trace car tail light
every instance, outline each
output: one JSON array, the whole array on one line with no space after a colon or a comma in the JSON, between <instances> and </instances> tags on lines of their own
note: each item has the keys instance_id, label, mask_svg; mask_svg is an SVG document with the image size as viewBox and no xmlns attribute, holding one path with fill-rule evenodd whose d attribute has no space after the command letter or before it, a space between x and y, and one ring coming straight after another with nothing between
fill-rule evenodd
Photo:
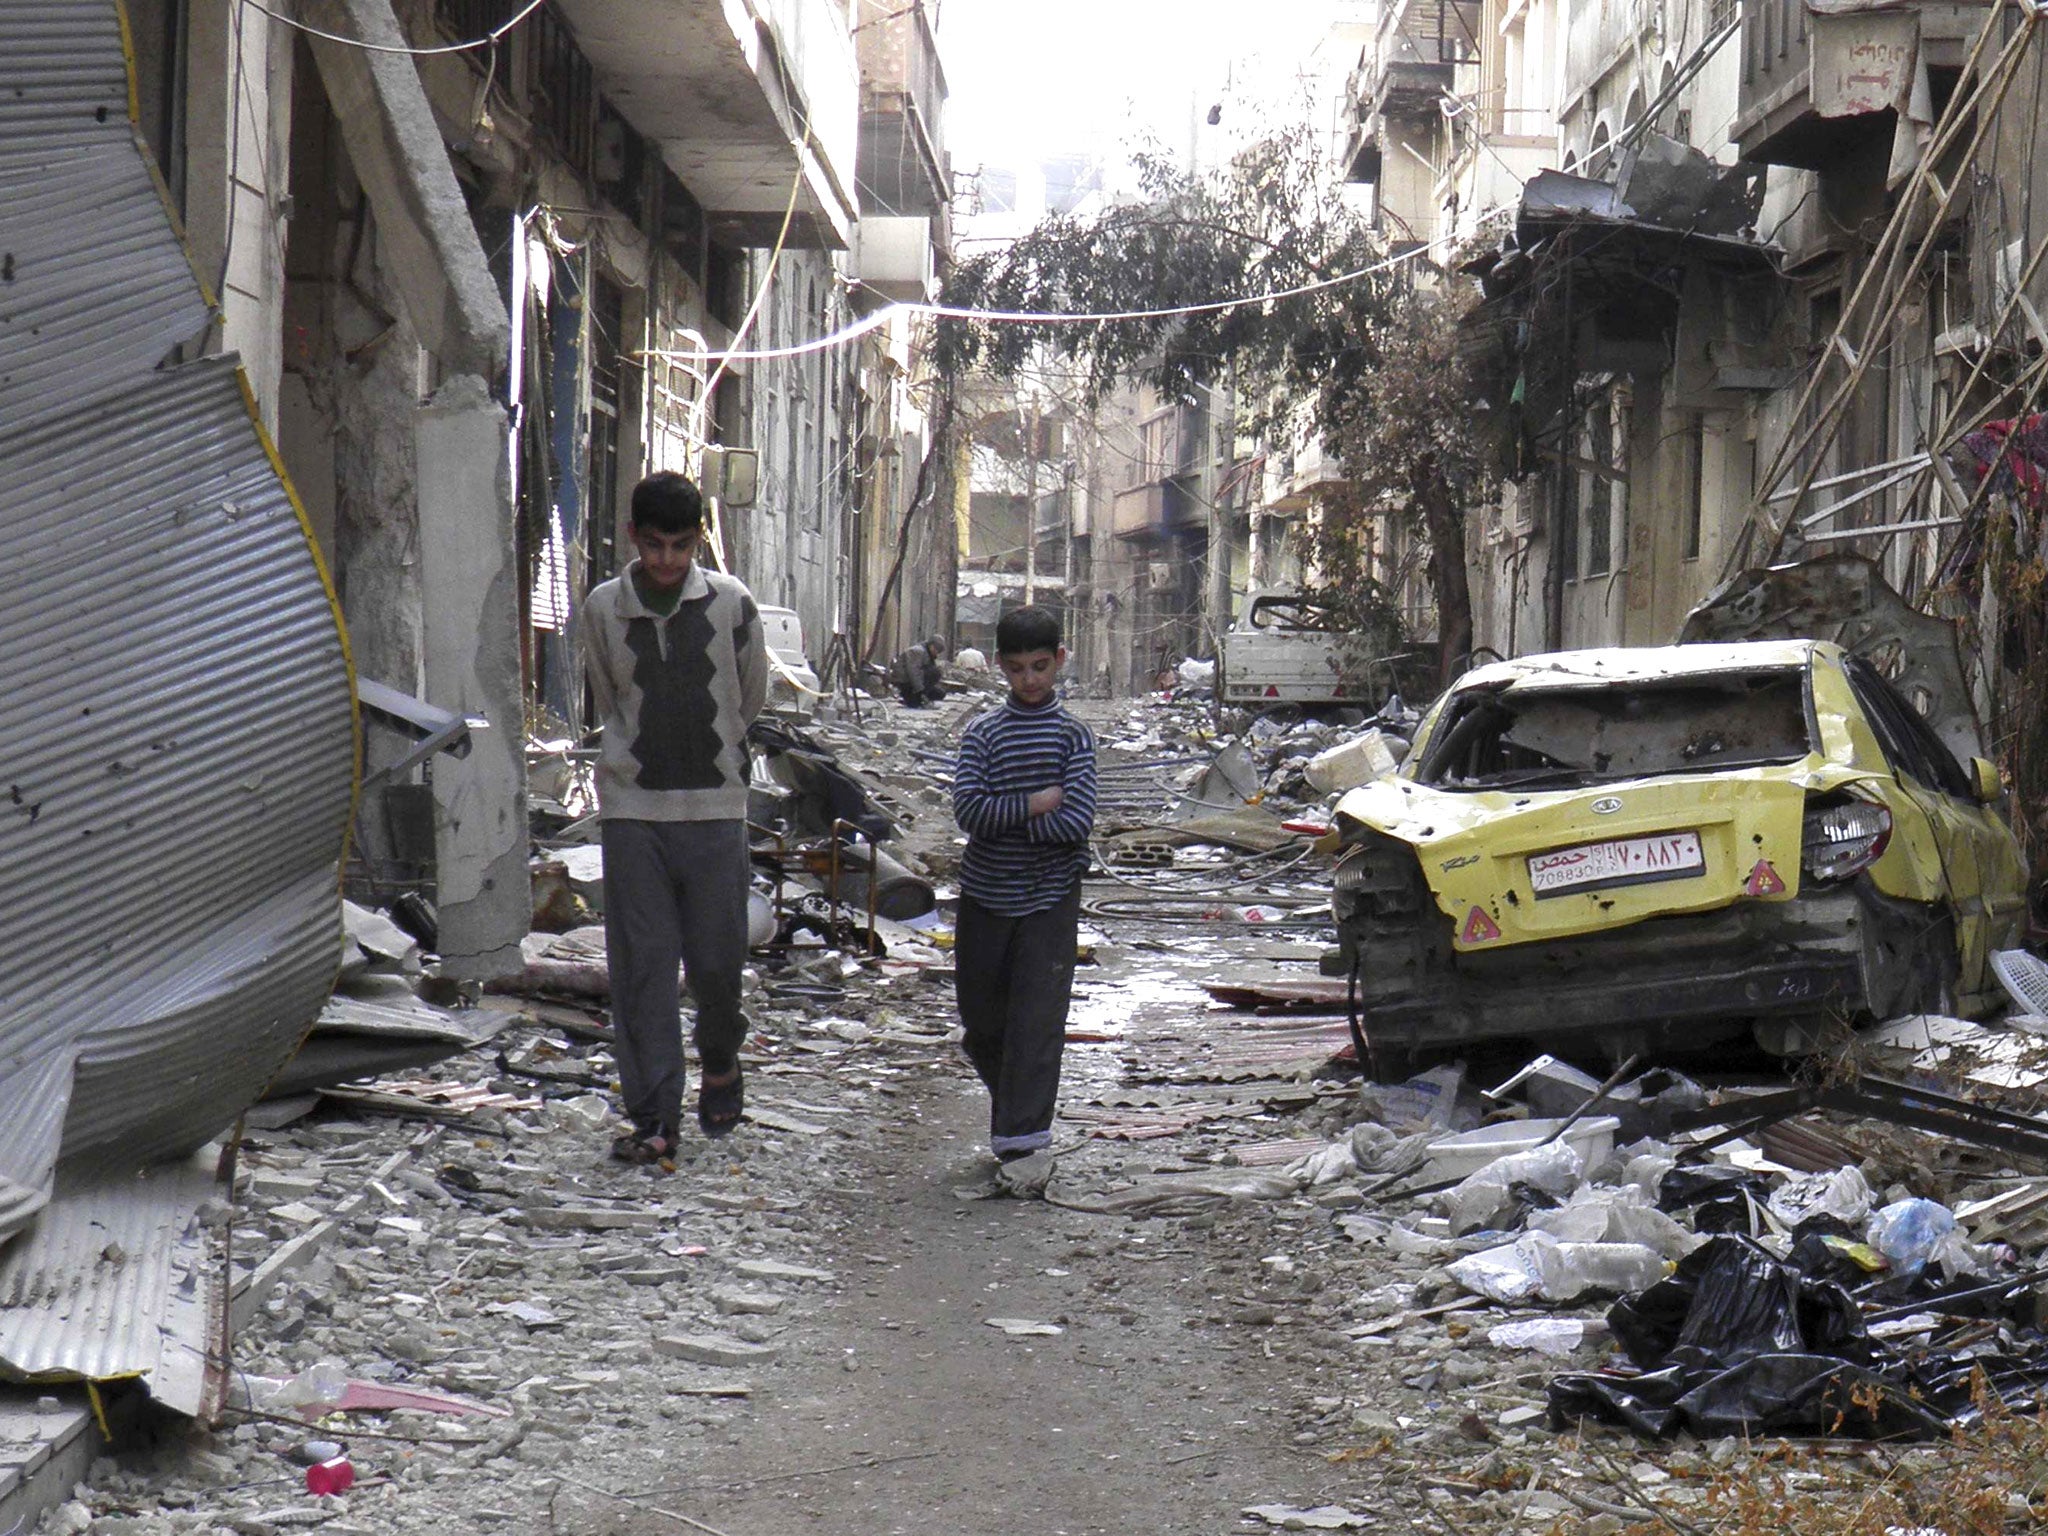
<instances>
[{"instance_id":1,"label":"car tail light","mask_svg":"<svg viewBox=\"0 0 2048 1536\"><path fill-rule=\"evenodd\" d=\"M1886 851L1892 831L1892 817L1883 806L1849 799L1816 807L1806 813L1803 830L1802 864L1807 877L1827 881L1847 878L1869 867Z\"/></svg>"}]
</instances>

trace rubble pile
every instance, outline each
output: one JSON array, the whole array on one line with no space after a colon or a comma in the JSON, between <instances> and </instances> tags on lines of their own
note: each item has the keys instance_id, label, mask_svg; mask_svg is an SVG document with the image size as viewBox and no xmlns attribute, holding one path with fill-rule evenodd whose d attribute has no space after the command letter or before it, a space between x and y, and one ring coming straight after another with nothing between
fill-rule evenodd
<instances>
[{"instance_id":1,"label":"rubble pile","mask_svg":"<svg viewBox=\"0 0 2048 1536\"><path fill-rule=\"evenodd\" d=\"M1546 1056L1504 1075L1447 1063L1400 1083L1361 1082L1342 984L1313 974L1329 927L1327 869L1289 794L1269 784L1364 734L1299 724L1222 742L1205 709L1153 702L1098 713L1104 804L1054 1157L1026 1189L970 1158L914 1170L960 1213L1011 1209L1054 1225L1063 1311L966 1296L973 1331L1044 1351L1150 1338L1091 1393L1173 1376L1170 1340L1206 1341L1276 1384L1268 1407L1297 1455L1269 1454L1264 1495L1240 1506L1248 1529L1398 1529L1432 1517L1466 1531L1619 1530L1696 1510L1774 1434L1860 1446L1827 1471L1829 1488L1875 1488L1987 1413L2031 1411L2048 1368L2037 1303L2048 1277L2048 1132L2033 1130L2038 1039L2030 1025L1911 1020L1869 1036L1841 1070L1810 1085L1712 1080L1638 1062L1604 1079ZM809 768L762 774L761 898L771 915L748 975L747 1125L733 1142L690 1141L651 1173L604 1160L615 1118L597 851L570 819L549 826L526 973L480 999L437 986L427 946L375 913L353 912L341 1010L417 1011L452 1035L432 1061L411 1059L309 1084L252 1114L235 1155L233 1195L211 1210L234 1339L217 1428L160 1420L156 1447L102 1459L45 1529L166 1533L610 1529L651 1475L644 1448L684 1440L710 1458L862 1358L838 1341L847 1309L894 1314L884 1277L921 1242L910 1221L878 1220L867 1185L903 1160L906 1126L958 1120L974 1096L957 1052L945 917L958 850L947 801L948 748L966 710L885 708L779 737ZM870 854L878 838L836 835L832 796L888 823L888 854L938 909L902 923L830 889L829 850ZM1252 764L1252 793L1184 807L1235 749Z\"/></svg>"}]
</instances>

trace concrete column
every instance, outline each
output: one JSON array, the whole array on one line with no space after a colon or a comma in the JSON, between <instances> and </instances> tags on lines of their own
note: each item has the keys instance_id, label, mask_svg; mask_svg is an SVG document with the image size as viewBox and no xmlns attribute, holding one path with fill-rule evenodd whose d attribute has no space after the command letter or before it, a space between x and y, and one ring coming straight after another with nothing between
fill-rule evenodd
<instances>
[{"instance_id":1,"label":"concrete column","mask_svg":"<svg viewBox=\"0 0 2048 1536\"><path fill-rule=\"evenodd\" d=\"M355 171L376 210L393 272L415 330L449 375L473 373L490 378L506 365L511 320L490 272L413 59L400 52L377 52L315 38L311 47ZM387 0L306 0L310 20L328 31L400 50L409 42Z\"/></svg>"},{"instance_id":2,"label":"concrete column","mask_svg":"<svg viewBox=\"0 0 2048 1536\"><path fill-rule=\"evenodd\" d=\"M388 0L308 0L305 10L325 30L383 46L375 52L315 38L312 49L356 174L374 210L389 272L412 327L448 378L414 420L423 673L429 701L488 720L466 759L438 758L432 768L436 806L436 878L442 958L450 974L479 979L519 968L519 942L531 923L523 769L523 702L518 640L518 590L503 412L486 383L505 367L511 321L491 275L414 62L397 48L407 41Z\"/></svg>"},{"instance_id":3,"label":"concrete column","mask_svg":"<svg viewBox=\"0 0 2048 1536\"><path fill-rule=\"evenodd\" d=\"M507 469L506 413L474 374L449 379L415 418L427 698L442 707L488 719L489 729L475 733L466 758L437 757L431 767L435 803L440 950L447 972L480 979L519 969L519 943L531 921L523 746L523 694L519 660L517 567Z\"/></svg>"}]
</instances>

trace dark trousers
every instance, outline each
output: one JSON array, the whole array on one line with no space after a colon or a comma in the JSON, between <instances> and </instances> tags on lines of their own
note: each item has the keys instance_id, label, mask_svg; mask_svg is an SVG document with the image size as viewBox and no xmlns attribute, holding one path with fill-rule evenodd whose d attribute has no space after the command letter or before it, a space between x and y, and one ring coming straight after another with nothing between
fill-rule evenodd
<instances>
[{"instance_id":1,"label":"dark trousers","mask_svg":"<svg viewBox=\"0 0 2048 1536\"><path fill-rule=\"evenodd\" d=\"M999 1156L1026 1153L1050 1143L1076 958L1079 905L1079 882L1052 907L1023 917L996 914L964 894L960 899L954 950L957 1001L964 1030L966 1052L991 1096L991 1147Z\"/></svg>"},{"instance_id":2,"label":"dark trousers","mask_svg":"<svg viewBox=\"0 0 2048 1536\"><path fill-rule=\"evenodd\" d=\"M751 869L744 821L663 822L615 819L603 821L605 920L615 1053L626 1115L642 1134L673 1134L679 1124L685 1076L677 967L683 965L696 1011L694 1042L708 1071L724 1072L735 1062L748 1025L740 1006L742 975L747 955L747 907Z\"/></svg>"}]
</instances>

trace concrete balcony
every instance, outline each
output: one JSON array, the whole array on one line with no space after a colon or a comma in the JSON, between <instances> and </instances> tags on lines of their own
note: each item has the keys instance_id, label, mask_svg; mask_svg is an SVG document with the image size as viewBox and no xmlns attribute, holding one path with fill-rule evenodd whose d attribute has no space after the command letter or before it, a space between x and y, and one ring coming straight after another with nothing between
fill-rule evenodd
<instances>
[{"instance_id":1,"label":"concrete balcony","mask_svg":"<svg viewBox=\"0 0 2048 1536\"><path fill-rule=\"evenodd\" d=\"M931 217L863 215L853 232L853 275L865 289L882 298L904 303L925 302L932 297L936 284L936 251Z\"/></svg>"},{"instance_id":2,"label":"concrete balcony","mask_svg":"<svg viewBox=\"0 0 2048 1536\"><path fill-rule=\"evenodd\" d=\"M1434 126L1441 122L1441 99L1456 90L1458 66L1476 64L1479 54L1477 39L1482 7L1476 0L1388 0L1375 39L1347 81L1351 107L1351 125L1342 155L1347 180L1376 185L1382 181L1389 155L1400 152L1390 144L1391 125Z\"/></svg>"},{"instance_id":3,"label":"concrete balcony","mask_svg":"<svg viewBox=\"0 0 2048 1536\"><path fill-rule=\"evenodd\" d=\"M1358 100L1377 116L1437 113L1439 97L1454 87L1456 65L1478 62L1481 7L1475 0L1391 0L1383 12L1370 66L1360 69Z\"/></svg>"},{"instance_id":4,"label":"concrete balcony","mask_svg":"<svg viewBox=\"0 0 2048 1536\"><path fill-rule=\"evenodd\" d=\"M1117 493L1112 504L1111 531L1117 536L1127 538L1158 537L1171 530L1189 526L1202 520L1203 509L1181 481L1169 479L1130 487Z\"/></svg>"},{"instance_id":5,"label":"concrete balcony","mask_svg":"<svg viewBox=\"0 0 2048 1536\"><path fill-rule=\"evenodd\" d=\"M832 0L554 0L595 70L598 86L637 131L659 144L666 162L708 211L714 230L736 243L759 247L773 243L795 184L797 196L788 242L797 247L844 249L856 210L852 189L859 121L859 79L849 25Z\"/></svg>"},{"instance_id":6,"label":"concrete balcony","mask_svg":"<svg viewBox=\"0 0 2048 1536\"><path fill-rule=\"evenodd\" d=\"M1953 89L1969 46L1983 22L1982 5L1906 4L1893 9L1822 15L1810 13L1804 0L1751 0L1742 11L1742 70L1738 113L1731 135L1744 161L1819 169L1866 160L1891 144L1902 111L1910 110L1916 91L1937 113Z\"/></svg>"},{"instance_id":7,"label":"concrete balcony","mask_svg":"<svg viewBox=\"0 0 2048 1536\"><path fill-rule=\"evenodd\" d=\"M1320 499L1349 484L1349 477L1339 459L1325 451L1319 442L1311 441L1298 448L1285 462L1279 474L1268 478L1267 495L1261 510L1273 515L1292 515L1315 505Z\"/></svg>"},{"instance_id":8,"label":"concrete balcony","mask_svg":"<svg viewBox=\"0 0 2048 1536\"><path fill-rule=\"evenodd\" d=\"M941 213L950 202L950 167L944 144L944 111L948 90L935 38L923 4L903 5L900 0L860 0L858 47L861 83L859 186L862 212L895 215Z\"/></svg>"}]
</instances>

